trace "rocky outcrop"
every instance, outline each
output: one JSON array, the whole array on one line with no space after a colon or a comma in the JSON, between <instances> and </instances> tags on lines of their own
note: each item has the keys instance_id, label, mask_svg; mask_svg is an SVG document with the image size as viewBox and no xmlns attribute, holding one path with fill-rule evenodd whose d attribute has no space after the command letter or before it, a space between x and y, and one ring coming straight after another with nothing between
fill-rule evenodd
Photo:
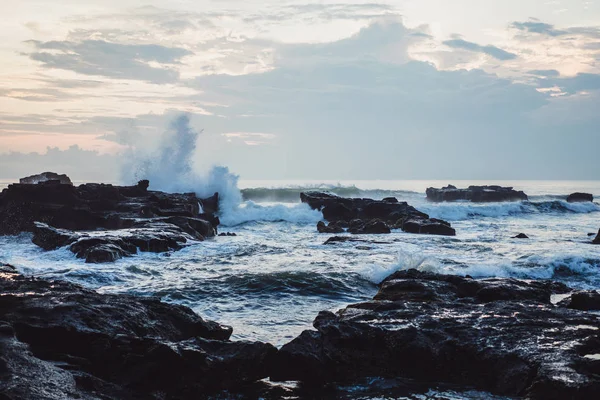
<instances>
[{"instance_id":1,"label":"rocky outcrop","mask_svg":"<svg viewBox=\"0 0 600 400\"><path fill-rule=\"evenodd\" d=\"M318 231L322 233L341 233L345 231L356 234L390 233L391 229L401 229L406 232L412 233L431 234L454 236L455 231L448 222L432 218L404 202L400 202L395 198L388 198L381 200L377 200L361 198L345 198L323 192L307 192L301 194L301 201L307 204L313 209L321 211L325 220L329 221L328 226L321 222L317 226Z\"/></svg>"},{"instance_id":2,"label":"rocky outcrop","mask_svg":"<svg viewBox=\"0 0 600 400\"><path fill-rule=\"evenodd\" d=\"M207 199L199 199L194 193L172 194L148 190L149 183L146 179L133 186L117 186L101 184L86 184L76 187L52 180L36 184L12 184L0 194L0 234L17 234L21 232L34 232L33 242L47 250L69 245L76 254L90 262L108 262L141 251L161 252L180 249L188 241L200 241L216 235L220 219L214 214L218 209L218 193Z\"/></svg>"},{"instance_id":3,"label":"rocky outcrop","mask_svg":"<svg viewBox=\"0 0 600 400\"><path fill-rule=\"evenodd\" d=\"M599 229L598 233L595 238L592 242L592 244L600 245L600 231Z\"/></svg>"},{"instance_id":4,"label":"rocky outcrop","mask_svg":"<svg viewBox=\"0 0 600 400\"><path fill-rule=\"evenodd\" d=\"M520 233L515 236L511 238L515 239L529 239L529 237L524 233Z\"/></svg>"},{"instance_id":5,"label":"rocky outcrop","mask_svg":"<svg viewBox=\"0 0 600 400\"><path fill-rule=\"evenodd\" d=\"M50 181L56 182L61 184L72 185L72 182L68 176L64 174L59 174L52 172L43 172L43 173L26 177L20 179L20 184L35 184L42 183Z\"/></svg>"},{"instance_id":6,"label":"rocky outcrop","mask_svg":"<svg viewBox=\"0 0 600 400\"><path fill-rule=\"evenodd\" d=\"M567 202L571 203L578 202L593 202L593 195L588 193L583 193L577 192L570 194L567 198Z\"/></svg>"},{"instance_id":7,"label":"rocky outcrop","mask_svg":"<svg viewBox=\"0 0 600 400\"><path fill-rule=\"evenodd\" d=\"M552 304L552 294L566 293L569 289L562 284L544 281L523 281L512 279L488 279L480 280L408 270L397 272L385 280L372 301L351 305L337 313L321 312L314 321L315 331L305 331L298 337L282 347L276 356L272 380L299 380L308 386L318 386L330 382L349 384L368 377L390 377L425 382L447 383L459 388L476 388L501 395L543 399L596 398L600 393L600 343L598 336L600 321L596 314Z\"/></svg>"},{"instance_id":8,"label":"rocky outcrop","mask_svg":"<svg viewBox=\"0 0 600 400\"><path fill-rule=\"evenodd\" d=\"M490 186L470 186L465 189L459 189L452 185L449 185L440 189L431 187L426 190L426 195L428 200L436 202L446 202L464 200L462 201L481 202L494 202L517 201L523 201L528 200L528 196L522 191L515 191L512 187Z\"/></svg>"},{"instance_id":9,"label":"rocky outcrop","mask_svg":"<svg viewBox=\"0 0 600 400\"><path fill-rule=\"evenodd\" d=\"M230 341L232 328L201 318L186 307L166 304L154 299L147 299L124 295L103 295L66 282L33 279L20 276L9 266L1 266L0 271L0 397L8 399L48 400L71 398L88 399L195 399L225 390L231 394L244 393L246 386L268 376L272 359L277 350L270 344L242 341Z\"/></svg>"}]
</instances>

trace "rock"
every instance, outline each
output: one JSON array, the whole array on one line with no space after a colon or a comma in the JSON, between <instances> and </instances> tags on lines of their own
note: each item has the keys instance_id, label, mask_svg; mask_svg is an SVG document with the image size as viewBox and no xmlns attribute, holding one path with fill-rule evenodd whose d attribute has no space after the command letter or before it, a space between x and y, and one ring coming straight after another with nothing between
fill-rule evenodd
<instances>
[{"instance_id":1,"label":"rock","mask_svg":"<svg viewBox=\"0 0 600 400\"><path fill-rule=\"evenodd\" d=\"M592 244L598 244L596 245L600 244L600 229L597 235L593 241L592 240Z\"/></svg>"},{"instance_id":2,"label":"rock","mask_svg":"<svg viewBox=\"0 0 600 400\"><path fill-rule=\"evenodd\" d=\"M470 186L466 189L457 189L455 186L449 185L441 189L429 187L426 191L427 199L436 202L442 202L464 200L474 202L493 202L516 201L523 201L528 200L528 196L522 191L515 191L512 187L490 186Z\"/></svg>"},{"instance_id":3,"label":"rock","mask_svg":"<svg viewBox=\"0 0 600 400\"><path fill-rule=\"evenodd\" d=\"M424 218L416 216L417 217L410 217L400 220L397 224L404 232L419 234L430 234L448 236L455 236L456 232L454 228L451 227L450 223L442 220L431 218Z\"/></svg>"},{"instance_id":4,"label":"rock","mask_svg":"<svg viewBox=\"0 0 600 400\"><path fill-rule=\"evenodd\" d=\"M339 243L352 242L358 242L374 244L390 244L391 242L373 240L369 240L352 236L333 236L326 240L323 244L326 245L330 245Z\"/></svg>"},{"instance_id":5,"label":"rock","mask_svg":"<svg viewBox=\"0 0 600 400\"><path fill-rule=\"evenodd\" d=\"M70 398L91 399L181 399L204 398L225 389L233 397L243 397L248 385L268 376L272 359L277 351L271 344L244 341L234 342L229 340L233 329L214 322L204 320L186 307L166 304L156 300L123 295L102 295L70 283L25 278L15 273L0 275L0 352L2 356L0 380L0 397L10 399L53 400Z\"/></svg>"},{"instance_id":6,"label":"rock","mask_svg":"<svg viewBox=\"0 0 600 400\"><path fill-rule=\"evenodd\" d=\"M579 291L573 293L568 297L559 302L559 305L565 307L573 309L585 311L589 311L593 310L595 311L600 310L600 294L596 291Z\"/></svg>"},{"instance_id":7,"label":"rock","mask_svg":"<svg viewBox=\"0 0 600 400\"><path fill-rule=\"evenodd\" d=\"M36 184L12 184L0 194L0 234L17 234L21 232L34 232L33 242L46 250L51 250L71 244L85 237L93 237L95 241L92 246L88 240L80 243L86 250L76 250L77 255L90 262L114 260L135 253L131 246L139 248L143 251L163 252L180 249L184 244L215 236L220 220L212 211L218 209L218 193L207 199L201 200L193 193L174 194L152 191L148 191L149 181L143 180L134 186L117 186L91 183L75 187L52 180ZM200 213L200 201L205 203L206 212Z\"/></svg>"},{"instance_id":8,"label":"rock","mask_svg":"<svg viewBox=\"0 0 600 400\"><path fill-rule=\"evenodd\" d=\"M225 232L227 233L222 233L218 235L221 236L234 237L238 235L235 233L229 232Z\"/></svg>"},{"instance_id":9,"label":"rock","mask_svg":"<svg viewBox=\"0 0 600 400\"><path fill-rule=\"evenodd\" d=\"M571 203L576 202L593 202L593 195L588 193L581 193L577 192L569 195L567 199L567 202Z\"/></svg>"},{"instance_id":10,"label":"rock","mask_svg":"<svg viewBox=\"0 0 600 400\"><path fill-rule=\"evenodd\" d=\"M326 193L314 192L301 193L301 201L307 204L313 209L322 211L324 219L331 222L329 226L322 224L317 227L321 233L342 233L347 221L351 221L348 225L348 231L355 234L382 233L389 233L392 228L397 228L408 232L415 233L449 235L455 235L455 231L448 222L435 219L430 219L428 215L419 211L405 202L400 202L395 198L387 198L381 201L361 198L344 198Z\"/></svg>"},{"instance_id":11,"label":"rock","mask_svg":"<svg viewBox=\"0 0 600 400\"><path fill-rule=\"evenodd\" d=\"M204 213L211 214L218 212L219 208L219 195L218 193L214 193L214 195L208 198L202 199L200 201Z\"/></svg>"},{"instance_id":12,"label":"rock","mask_svg":"<svg viewBox=\"0 0 600 400\"><path fill-rule=\"evenodd\" d=\"M529 239L529 238L526 234L522 233L519 233L519 234L511 238L518 239Z\"/></svg>"},{"instance_id":13,"label":"rock","mask_svg":"<svg viewBox=\"0 0 600 400\"><path fill-rule=\"evenodd\" d=\"M72 185L70 178L65 174L60 175L56 173L52 172L43 172L43 173L26 177L20 179L20 184L36 184L43 183L49 181L56 181L61 184L65 184Z\"/></svg>"},{"instance_id":14,"label":"rock","mask_svg":"<svg viewBox=\"0 0 600 400\"><path fill-rule=\"evenodd\" d=\"M392 232L385 222L378 219L374 219L368 221L365 223L360 220L353 220L350 224L349 232L353 234L388 234ZM335 231L331 233L336 233Z\"/></svg>"},{"instance_id":15,"label":"rock","mask_svg":"<svg viewBox=\"0 0 600 400\"><path fill-rule=\"evenodd\" d=\"M203 240L203 236L197 233L192 236L177 226L166 222L168 218L138 223L131 228L115 231L111 230L78 232L55 228L39 222L35 222L35 229L32 242L46 250L50 250L69 245L69 249L79 258L84 258L88 263L107 262L114 261L137 253L138 249L143 252L166 252L180 249L189 242Z\"/></svg>"},{"instance_id":16,"label":"rock","mask_svg":"<svg viewBox=\"0 0 600 400\"><path fill-rule=\"evenodd\" d=\"M341 233L345 231L342 227L337 225L337 223L333 222L326 225L323 221L319 221L317 224L317 231L320 233Z\"/></svg>"},{"instance_id":17,"label":"rock","mask_svg":"<svg viewBox=\"0 0 600 400\"><path fill-rule=\"evenodd\" d=\"M581 398L595 398L600 392L600 378L597 361L584 355L600 354L600 342L597 337L600 322L596 314L553 305L550 300L552 294L566 293L570 290L563 284L546 281L524 281L503 278L476 280L469 278L409 270L396 272L382 283L379 292L372 301L351 305L337 313L321 312L314 321L316 331L308 330L280 349L275 358L271 380L299 380L307 387L316 387L333 382L350 386L367 377L395 378L454 385L455 390L477 389L504 396L546 399Z\"/></svg>"}]
</instances>

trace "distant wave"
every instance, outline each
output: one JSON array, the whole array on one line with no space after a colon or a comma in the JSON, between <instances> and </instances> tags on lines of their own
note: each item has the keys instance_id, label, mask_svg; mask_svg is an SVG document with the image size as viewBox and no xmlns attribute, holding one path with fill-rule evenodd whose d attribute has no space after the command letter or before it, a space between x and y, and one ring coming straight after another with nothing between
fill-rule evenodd
<instances>
[{"instance_id":1,"label":"distant wave","mask_svg":"<svg viewBox=\"0 0 600 400\"><path fill-rule=\"evenodd\" d=\"M600 211L600 204L588 202L582 203L569 203L563 200L549 200L551 201L532 202L528 201L518 202L492 203L472 203L466 202L444 203L429 203L418 207L420 210L429 214L433 217L440 218L451 221L456 221L484 217L499 217L532 214L565 213L591 213Z\"/></svg>"},{"instance_id":2,"label":"distant wave","mask_svg":"<svg viewBox=\"0 0 600 400\"><path fill-rule=\"evenodd\" d=\"M377 199L381 199L387 197L398 197L399 199L409 197L425 197L424 193L420 193L411 191L379 189L361 189L355 186L350 186L328 185L295 186L276 188L249 188L241 190L242 194L244 200L250 200L256 202L274 202L295 203L300 201L300 193L310 191L321 191L331 193L343 197L361 197Z\"/></svg>"},{"instance_id":3,"label":"distant wave","mask_svg":"<svg viewBox=\"0 0 600 400\"><path fill-rule=\"evenodd\" d=\"M250 222L287 222L303 224L316 223L322 219L322 212L310 209L309 205L301 204L288 205L284 204L264 205L258 204L252 201L248 201L238 207L228 209L220 216L221 224L228 227L235 226Z\"/></svg>"}]
</instances>

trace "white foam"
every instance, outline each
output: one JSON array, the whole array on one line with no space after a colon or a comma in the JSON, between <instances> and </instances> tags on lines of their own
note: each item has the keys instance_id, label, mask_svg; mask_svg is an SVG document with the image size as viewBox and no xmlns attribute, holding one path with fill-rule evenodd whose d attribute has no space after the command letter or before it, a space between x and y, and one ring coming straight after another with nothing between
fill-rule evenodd
<instances>
[{"instance_id":1,"label":"white foam","mask_svg":"<svg viewBox=\"0 0 600 400\"><path fill-rule=\"evenodd\" d=\"M234 226L253 221L279 222L282 221L303 224L315 224L322 219L322 214L320 211L312 210L308 205L304 204L285 205L283 204L263 205L248 201L241 205L223 210L220 219L223 226Z\"/></svg>"},{"instance_id":2,"label":"white foam","mask_svg":"<svg viewBox=\"0 0 600 400\"><path fill-rule=\"evenodd\" d=\"M358 272L367 279L376 284L380 283L386 278L395 272L400 270L417 269L425 271L432 271L440 268L439 265L439 261L432 257L424 255L422 251L418 246L405 244L398 254L396 263L385 265L369 265Z\"/></svg>"}]
</instances>

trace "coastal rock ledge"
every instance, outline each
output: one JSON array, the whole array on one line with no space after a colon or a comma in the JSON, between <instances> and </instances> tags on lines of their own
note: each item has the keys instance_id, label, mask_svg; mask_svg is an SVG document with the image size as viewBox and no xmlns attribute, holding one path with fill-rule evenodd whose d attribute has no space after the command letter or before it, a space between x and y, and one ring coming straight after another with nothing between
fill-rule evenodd
<instances>
[{"instance_id":1,"label":"coastal rock ledge","mask_svg":"<svg viewBox=\"0 0 600 400\"><path fill-rule=\"evenodd\" d=\"M273 355L278 351L275 347L267 343L229 340L233 328L203 319L186 307L166 304L154 299L129 296L100 294L70 283L29 278L20 275L10 266L0 264L0 389L0 399L54 400L65 399L139 400L144 399L198 399L225 390L235 393L243 391L245 386L268 376Z\"/></svg>"},{"instance_id":2,"label":"coastal rock ledge","mask_svg":"<svg viewBox=\"0 0 600 400\"><path fill-rule=\"evenodd\" d=\"M544 281L523 281L512 279L475 279L409 270L394 273L383 282L379 291L372 301L351 305L337 313L321 312L314 321L316 331L308 330L278 351L271 380L298 380L318 386L329 382L349 383L369 377L405 378L421 382L443 383L482 390L496 394L541 399L585 399L600 398L600 321L595 313L575 309L593 308L600 304L592 294L574 293L578 297L585 297L585 301L565 299L558 304L551 303L551 295L570 291L562 284ZM586 307L577 307L583 302Z\"/></svg>"},{"instance_id":3,"label":"coastal rock ledge","mask_svg":"<svg viewBox=\"0 0 600 400\"><path fill-rule=\"evenodd\" d=\"M435 202L467 201L476 202L494 202L517 201L524 201L528 200L528 196L522 191L517 191L510 187L505 187L493 185L491 186L470 186L465 189L459 189L452 185L441 188L435 188L431 187L426 190L426 195L428 200Z\"/></svg>"},{"instance_id":4,"label":"coastal rock ledge","mask_svg":"<svg viewBox=\"0 0 600 400\"><path fill-rule=\"evenodd\" d=\"M455 236L456 232L450 223L439 219L431 218L426 214L416 209L405 202L401 202L392 197L381 200L376 200L365 198L345 198L327 193L317 192L307 192L300 195L301 201L313 209L321 211L325 220L330 221L328 226L322 222L318 223L317 228L320 233L341 233L347 231L354 234L380 234L391 233L390 229L401 229L405 232L419 234L429 234L449 236Z\"/></svg>"},{"instance_id":5,"label":"coastal rock ledge","mask_svg":"<svg viewBox=\"0 0 600 400\"><path fill-rule=\"evenodd\" d=\"M207 199L200 199L193 193L174 194L148 190L149 181L143 180L132 186L118 186L90 183L74 187L67 176L51 173L46 173L22 179L20 184L12 184L0 193L0 235L14 235L23 232L33 232L33 242L47 251L68 245L77 256L91 263L109 262L134 254L138 251L163 252L181 249L185 244L204 240L217 234L217 228L220 222L217 216L219 198L217 193Z\"/></svg>"}]
</instances>

